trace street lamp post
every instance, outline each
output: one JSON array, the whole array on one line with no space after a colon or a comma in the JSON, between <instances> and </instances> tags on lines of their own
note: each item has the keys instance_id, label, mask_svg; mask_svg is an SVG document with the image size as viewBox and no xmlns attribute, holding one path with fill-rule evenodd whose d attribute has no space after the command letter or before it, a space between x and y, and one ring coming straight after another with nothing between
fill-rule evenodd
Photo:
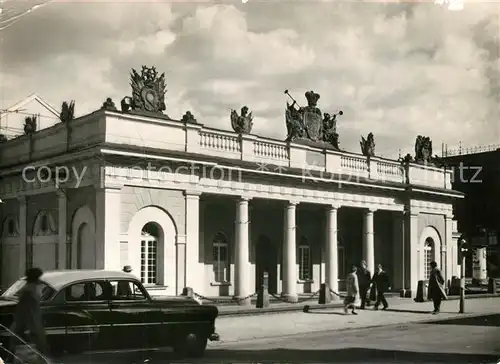
<instances>
[{"instance_id":1,"label":"street lamp post","mask_svg":"<svg viewBox=\"0 0 500 364\"><path fill-rule=\"evenodd\" d=\"M465 313L465 266L466 256L469 250L468 244L466 239L463 234L459 239L459 251L461 255L461 266L460 289L460 296L459 309L459 313Z\"/></svg>"}]
</instances>

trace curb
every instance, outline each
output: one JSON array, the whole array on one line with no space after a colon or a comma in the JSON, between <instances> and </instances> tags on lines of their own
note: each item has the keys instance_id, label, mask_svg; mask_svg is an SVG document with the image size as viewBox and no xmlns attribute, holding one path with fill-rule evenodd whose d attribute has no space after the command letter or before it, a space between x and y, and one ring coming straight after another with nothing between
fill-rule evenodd
<instances>
[{"instance_id":1,"label":"curb","mask_svg":"<svg viewBox=\"0 0 500 364\"><path fill-rule=\"evenodd\" d=\"M218 317L225 316L225 317L234 316L241 316L258 315L280 313L295 312L304 310L304 306L309 306L311 310L314 309L319 309L340 308L344 306L341 300L339 302L327 304L320 304L316 303L308 304L306 302L293 304L293 306L272 307L260 308L251 308L231 311L233 310L223 311L219 310L219 314Z\"/></svg>"},{"instance_id":2,"label":"curb","mask_svg":"<svg viewBox=\"0 0 500 364\"><path fill-rule=\"evenodd\" d=\"M344 307L342 300L337 302L328 304L318 304L317 302L308 304L307 302L292 304L289 306L275 307L257 308L255 307L238 310L239 309L231 310L220 310L223 307L235 307L233 306L223 306L219 307L219 311L218 317L245 316L272 314L303 311L305 305L309 306L310 310L316 310L336 308L340 308ZM479 299L496 298L500 297L500 293L495 294L474 294L465 296L465 300L474 299ZM459 300L460 296L448 296L447 301ZM416 302L412 299L408 299L408 303L425 303L430 301Z\"/></svg>"}]
</instances>

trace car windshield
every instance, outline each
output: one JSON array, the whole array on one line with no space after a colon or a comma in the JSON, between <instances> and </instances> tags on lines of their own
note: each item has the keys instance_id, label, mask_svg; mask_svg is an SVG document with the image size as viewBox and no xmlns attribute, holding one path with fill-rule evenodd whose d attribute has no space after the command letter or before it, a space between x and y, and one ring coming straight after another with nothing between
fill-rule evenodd
<instances>
[{"instance_id":1,"label":"car windshield","mask_svg":"<svg viewBox=\"0 0 500 364\"><path fill-rule=\"evenodd\" d=\"M17 281L8 288L0 297L0 298L5 299L17 299L19 292L26 284L26 280L23 278ZM41 297L41 301L48 300L54 294L55 290L46 283L40 280L38 287Z\"/></svg>"}]
</instances>

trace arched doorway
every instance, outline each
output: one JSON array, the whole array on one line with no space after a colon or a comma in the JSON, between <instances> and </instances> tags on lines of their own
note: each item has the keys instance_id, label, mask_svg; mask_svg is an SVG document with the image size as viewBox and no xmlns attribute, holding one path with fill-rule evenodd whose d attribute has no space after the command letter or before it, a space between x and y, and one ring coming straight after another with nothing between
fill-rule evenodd
<instances>
[{"instance_id":1,"label":"arched doorway","mask_svg":"<svg viewBox=\"0 0 500 364\"><path fill-rule=\"evenodd\" d=\"M76 269L96 269L96 249L92 231L88 223L82 223L78 229L76 245Z\"/></svg>"},{"instance_id":2,"label":"arched doorway","mask_svg":"<svg viewBox=\"0 0 500 364\"><path fill-rule=\"evenodd\" d=\"M447 279L446 274L447 267L445 265L446 261L442 259L441 250L442 242L439 234L435 227L431 226L426 226L420 235L419 243L418 266L418 275L420 280L428 280L431 271L430 262L435 261L442 271L445 279Z\"/></svg>"},{"instance_id":3,"label":"arched doorway","mask_svg":"<svg viewBox=\"0 0 500 364\"><path fill-rule=\"evenodd\" d=\"M155 285L160 284L160 278L164 269L164 268L160 263L159 259L163 254L163 233L161 228L157 223L149 222L143 226L141 233L141 252L140 276L141 282L145 285Z\"/></svg>"},{"instance_id":4,"label":"arched doorway","mask_svg":"<svg viewBox=\"0 0 500 364\"><path fill-rule=\"evenodd\" d=\"M255 279L256 285L256 292L259 288L263 283L264 272L268 272L268 287L269 293L277 294L277 250L275 245L265 236L261 235L258 240L256 246L256 265L255 269L256 275Z\"/></svg>"},{"instance_id":5,"label":"arched doorway","mask_svg":"<svg viewBox=\"0 0 500 364\"><path fill-rule=\"evenodd\" d=\"M424 247L424 280L428 280L430 277L431 269L430 264L434 259L434 255L435 255L434 251L435 247L434 240L430 237L429 237L425 240Z\"/></svg>"},{"instance_id":6,"label":"arched doorway","mask_svg":"<svg viewBox=\"0 0 500 364\"><path fill-rule=\"evenodd\" d=\"M184 272L178 272L176 244L177 238L177 229L173 219L166 211L156 206L148 206L137 211L130 221L128 231L128 263L132 268L134 273L143 281L145 285L154 285L161 286L163 294L179 294L186 283L178 281L178 274L184 274ZM185 270L185 257L180 267Z\"/></svg>"}]
</instances>

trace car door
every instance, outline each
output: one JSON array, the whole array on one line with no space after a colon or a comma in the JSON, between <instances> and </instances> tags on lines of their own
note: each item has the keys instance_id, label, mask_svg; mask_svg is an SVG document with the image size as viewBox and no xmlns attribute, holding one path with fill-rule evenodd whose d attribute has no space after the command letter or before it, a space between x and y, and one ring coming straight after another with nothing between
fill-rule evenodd
<instances>
[{"instance_id":1,"label":"car door","mask_svg":"<svg viewBox=\"0 0 500 364\"><path fill-rule=\"evenodd\" d=\"M63 290L64 297L65 313L66 345L69 351L96 350L107 349L113 348L116 344L111 320L109 302L110 294L109 289L106 291L106 285L104 280L88 280L73 283Z\"/></svg>"},{"instance_id":2,"label":"car door","mask_svg":"<svg viewBox=\"0 0 500 364\"><path fill-rule=\"evenodd\" d=\"M117 328L116 332L122 347L127 348L147 348L151 334L151 329L155 322L155 317L150 298L142 287L137 282L127 279L109 280L112 288L112 295L110 305L112 322L113 327Z\"/></svg>"}]
</instances>

